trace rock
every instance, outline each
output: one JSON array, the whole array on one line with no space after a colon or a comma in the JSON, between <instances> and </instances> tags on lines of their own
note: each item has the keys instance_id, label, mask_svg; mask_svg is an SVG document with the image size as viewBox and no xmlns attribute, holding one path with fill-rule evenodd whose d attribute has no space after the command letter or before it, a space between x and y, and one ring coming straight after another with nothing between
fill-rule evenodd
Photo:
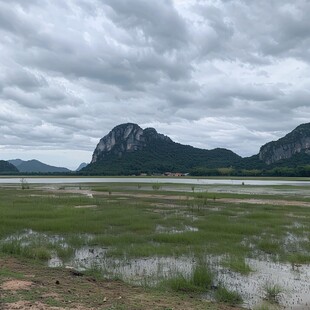
<instances>
[{"instance_id":1,"label":"rock","mask_svg":"<svg viewBox=\"0 0 310 310\"><path fill-rule=\"evenodd\" d=\"M259 154L259 159L263 161L268 165L276 162L280 160L289 159L295 155L302 153L310 155L310 123L300 125L291 132L285 136L276 141L269 142L261 147Z\"/></svg>"},{"instance_id":2,"label":"rock","mask_svg":"<svg viewBox=\"0 0 310 310\"><path fill-rule=\"evenodd\" d=\"M164 135L156 133L158 132L153 128L147 128L144 130L136 124L129 123L119 125L114 128L105 136L100 140L93 154L91 163L94 163L102 159L107 155L112 153L120 157L126 152L133 152L138 150L142 150L150 139L161 139L167 141L171 141L171 139Z\"/></svg>"}]
</instances>

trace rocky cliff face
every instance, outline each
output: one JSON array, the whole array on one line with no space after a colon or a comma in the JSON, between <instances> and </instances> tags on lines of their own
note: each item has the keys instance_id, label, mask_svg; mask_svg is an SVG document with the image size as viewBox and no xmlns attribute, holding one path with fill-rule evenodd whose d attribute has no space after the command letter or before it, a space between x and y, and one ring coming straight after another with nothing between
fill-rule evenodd
<instances>
[{"instance_id":1,"label":"rocky cliff face","mask_svg":"<svg viewBox=\"0 0 310 310\"><path fill-rule=\"evenodd\" d=\"M101 139L96 148L93 154L91 163L94 163L103 158L107 155L112 153L120 157L126 152L133 152L138 150L142 150L146 145L149 142L153 139L158 139L169 140L171 139L161 134L158 134L156 130L152 128L148 128L144 130L136 124L130 123L126 123L117 126L110 131L106 136Z\"/></svg>"},{"instance_id":2,"label":"rocky cliff face","mask_svg":"<svg viewBox=\"0 0 310 310\"><path fill-rule=\"evenodd\" d=\"M261 147L259 154L259 159L263 161L267 164L271 164L284 159L288 159L299 153L305 153L310 155L310 122L299 126L291 132L279 140L270 142ZM309 163L310 161L310 156L309 157Z\"/></svg>"}]
</instances>

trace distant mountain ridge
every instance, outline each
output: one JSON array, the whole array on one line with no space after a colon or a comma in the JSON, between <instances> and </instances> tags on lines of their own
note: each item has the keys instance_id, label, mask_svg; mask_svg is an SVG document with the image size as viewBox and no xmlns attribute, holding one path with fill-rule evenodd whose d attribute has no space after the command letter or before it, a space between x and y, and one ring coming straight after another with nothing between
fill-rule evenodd
<instances>
[{"instance_id":1,"label":"distant mountain ridge","mask_svg":"<svg viewBox=\"0 0 310 310\"><path fill-rule=\"evenodd\" d=\"M310 165L310 123L300 125L284 137L276 141L269 142L261 147L259 153L250 157L243 158L231 151L226 149L217 148L212 150L205 150L174 142L168 137L159 133L153 128L149 128L143 129L135 123L127 123L116 126L105 136L100 140L93 153L91 164L81 170L82 173L90 174L115 175L126 175L144 173L162 173L167 171L176 172L187 172L196 169L204 168L212 169L225 168L236 169L240 171L250 169L270 170L279 167L296 167L300 165Z\"/></svg>"},{"instance_id":2,"label":"distant mountain ridge","mask_svg":"<svg viewBox=\"0 0 310 310\"><path fill-rule=\"evenodd\" d=\"M88 164L84 162L82 163L81 163L75 171L79 171L84 168L88 165Z\"/></svg>"},{"instance_id":3,"label":"distant mountain ridge","mask_svg":"<svg viewBox=\"0 0 310 310\"><path fill-rule=\"evenodd\" d=\"M17 173L19 172L17 168L14 165L7 161L1 160L0 161L0 173L2 174L6 174Z\"/></svg>"},{"instance_id":4,"label":"distant mountain ridge","mask_svg":"<svg viewBox=\"0 0 310 310\"><path fill-rule=\"evenodd\" d=\"M193 175L244 175L255 176L259 175L288 176L310 176L310 123L302 124L278 140L267 143L261 147L259 153L250 157L243 158L228 149L220 148L209 150L201 149L174 142L169 137L159 133L153 128L142 129L139 125L132 123L125 123L115 127L105 136L100 140L93 153L91 164L82 163L75 172L79 175L135 175L143 173L152 174L161 174L165 172L189 172ZM19 158L7 161L0 161L0 173L4 174L31 173L73 173L69 169L62 167L56 167L45 164L37 160L24 161Z\"/></svg>"},{"instance_id":5,"label":"distant mountain ridge","mask_svg":"<svg viewBox=\"0 0 310 310\"><path fill-rule=\"evenodd\" d=\"M173 171L186 172L197 166L224 167L237 164L242 158L230 150L218 148L213 150L205 150L174 142L168 137L159 133L153 128L142 129L138 124L128 123L119 125L114 128L105 136L100 140L93 154L91 164L80 171L85 173L109 175L126 175L144 173L163 173L169 171Z\"/></svg>"},{"instance_id":6,"label":"distant mountain ridge","mask_svg":"<svg viewBox=\"0 0 310 310\"><path fill-rule=\"evenodd\" d=\"M48 165L37 160L32 160L24 161L20 159L14 159L12 160L8 160L8 162L12 164L17 168L19 172L32 173L63 173L70 172L70 170L66 168L62 167L57 167L49 165Z\"/></svg>"}]
</instances>

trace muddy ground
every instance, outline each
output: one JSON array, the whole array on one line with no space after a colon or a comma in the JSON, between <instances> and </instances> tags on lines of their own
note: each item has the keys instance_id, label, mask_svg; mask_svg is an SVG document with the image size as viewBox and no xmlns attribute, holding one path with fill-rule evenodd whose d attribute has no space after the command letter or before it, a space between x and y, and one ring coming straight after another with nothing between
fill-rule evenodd
<instances>
[{"instance_id":1,"label":"muddy ground","mask_svg":"<svg viewBox=\"0 0 310 310\"><path fill-rule=\"evenodd\" d=\"M90 190L66 189L68 190L48 190L54 193L60 193L58 192L64 193L84 195L92 198L97 195L113 197L116 196L126 197L145 198L155 199L172 200L192 200L195 198L185 195L166 195L156 194L142 193L118 192L109 193L105 192L98 192ZM266 198L256 199L251 198L247 199L243 198L244 199L232 198L217 198L216 201L226 203L237 203L235 204L245 203L258 205L263 204L261 205L267 204L274 205L293 206L310 207L310 202L306 202L297 200L271 199ZM90 207L96 207L94 206L87 206Z\"/></svg>"},{"instance_id":2,"label":"muddy ground","mask_svg":"<svg viewBox=\"0 0 310 310\"><path fill-rule=\"evenodd\" d=\"M65 268L49 268L40 264L35 263L8 257L0 257L0 310L11 310L16 309L23 310L27 309L38 310L57 310L68 309L87 310L102 309L119 310L158 309L165 310L174 309L185 310L192 309L203 310L201 309L219 310L242 309L214 303L201 299L198 295L179 294L147 289L147 288L131 286L120 281L114 281L94 278Z\"/></svg>"}]
</instances>

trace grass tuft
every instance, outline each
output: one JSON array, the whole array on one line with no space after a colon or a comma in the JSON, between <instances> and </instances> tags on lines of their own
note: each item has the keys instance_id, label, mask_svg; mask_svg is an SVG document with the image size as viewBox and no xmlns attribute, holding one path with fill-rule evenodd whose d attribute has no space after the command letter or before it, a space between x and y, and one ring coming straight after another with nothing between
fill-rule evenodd
<instances>
[{"instance_id":1,"label":"grass tuft","mask_svg":"<svg viewBox=\"0 0 310 310\"><path fill-rule=\"evenodd\" d=\"M280 295L284 292L283 288L279 285L278 284L274 284L266 283L263 288L264 290L264 298L268 301L272 303L278 304L279 303Z\"/></svg>"},{"instance_id":2,"label":"grass tuft","mask_svg":"<svg viewBox=\"0 0 310 310\"><path fill-rule=\"evenodd\" d=\"M213 275L209 267L205 264L198 264L194 269L192 276L192 282L194 286L204 289L207 289L211 287L213 280Z\"/></svg>"},{"instance_id":3,"label":"grass tuft","mask_svg":"<svg viewBox=\"0 0 310 310\"><path fill-rule=\"evenodd\" d=\"M241 296L238 292L232 291L229 290L222 286L220 286L215 292L215 299L219 302L227 303L228 304L232 306L238 305L242 303L243 301Z\"/></svg>"},{"instance_id":4,"label":"grass tuft","mask_svg":"<svg viewBox=\"0 0 310 310\"><path fill-rule=\"evenodd\" d=\"M190 276L185 276L182 274L178 274L174 277L168 279L161 283L161 286L167 287L174 291L189 292L201 292L209 290L212 284L213 280L213 275L209 268L206 264L198 264L194 269Z\"/></svg>"},{"instance_id":5,"label":"grass tuft","mask_svg":"<svg viewBox=\"0 0 310 310\"><path fill-rule=\"evenodd\" d=\"M245 258L237 257L233 257L229 256L229 257L225 259L222 263L223 266L235 272L237 272L243 275L247 275L253 271L250 267L245 261Z\"/></svg>"}]
</instances>

